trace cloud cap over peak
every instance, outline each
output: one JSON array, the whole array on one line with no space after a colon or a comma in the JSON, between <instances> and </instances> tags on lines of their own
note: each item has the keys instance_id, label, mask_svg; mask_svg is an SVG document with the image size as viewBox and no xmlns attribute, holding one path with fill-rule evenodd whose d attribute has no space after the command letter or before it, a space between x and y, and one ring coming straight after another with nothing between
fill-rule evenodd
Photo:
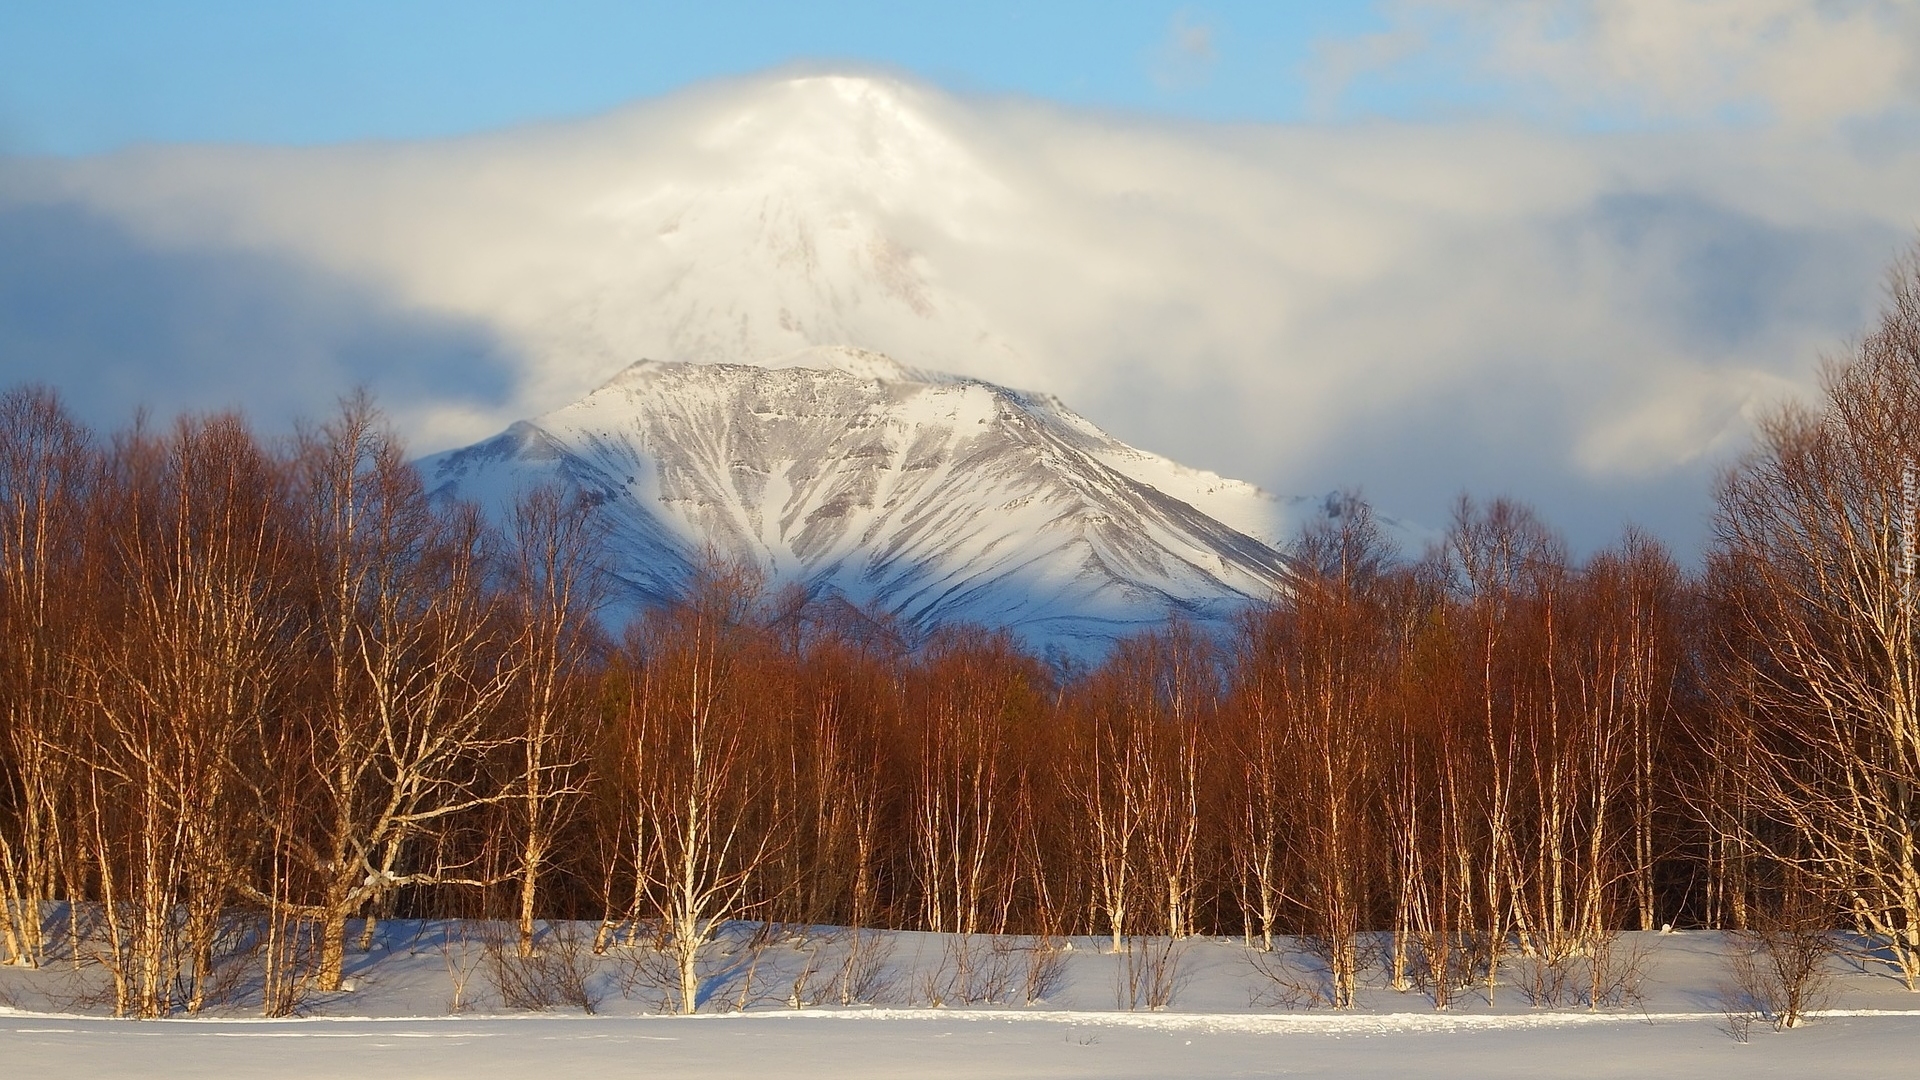
<instances>
[{"instance_id":1,"label":"cloud cap over peak","mask_svg":"<svg viewBox=\"0 0 1920 1080\"><path fill-rule=\"evenodd\" d=\"M442 141L296 149L170 148L71 162L13 163L0 178L0 212L57 231L60 213L107 223L129 247L219 266L266 259L378 301L383 318L454 332L467 351L415 344L370 366L406 389L394 403L428 449L455 444L576 399L633 360L757 361L820 345L876 349L911 365L1052 392L1126 442L1289 494L1357 484L1398 515L1437 523L1459 489L1529 498L1592 546L1632 519L1689 548L1702 537L1708 479L1765 400L1808 385L1817 354L1864 323L1882 267L1906 241L1920 155L1786 128L1594 132L1499 122L1215 126L1112 116L1019 99L960 97L895 74L813 68L703 86L591 119ZM233 295L218 273L176 300L197 324L155 314L129 332L113 368L124 397L226 393L248 383L188 359L208 329L250 319L207 298ZM34 258L16 253L17 273L0 279L0 303L66 313L35 347L53 356L61 335L122 317L121 299L74 273L37 286ZM339 349L297 322L248 344L259 356ZM58 380L81 393L106 347L88 338ZM347 337L371 315L336 304L326 317ZM361 369L313 362L300 368L327 384ZM265 311L296 301L271 289L241 306ZM19 348L17 325L0 324L0 348Z\"/></svg>"}]
</instances>

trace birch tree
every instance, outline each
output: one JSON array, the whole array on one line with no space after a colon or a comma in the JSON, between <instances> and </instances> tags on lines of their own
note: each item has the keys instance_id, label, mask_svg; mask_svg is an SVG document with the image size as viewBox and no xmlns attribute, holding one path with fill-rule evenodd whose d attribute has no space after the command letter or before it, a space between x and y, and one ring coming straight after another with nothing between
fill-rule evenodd
<instances>
[{"instance_id":1,"label":"birch tree","mask_svg":"<svg viewBox=\"0 0 1920 1080\"><path fill-rule=\"evenodd\" d=\"M112 948L101 957L115 975L117 1012L159 1017L172 1009L175 982L184 982L187 1011L201 1010L213 972L215 939L249 854L233 754L250 733L276 720L285 701L292 613L285 603L288 535L282 475L235 416L182 420L166 440L138 435L124 440L117 456L112 523L99 526L111 540L111 570L118 609L111 620L97 620L81 666L80 693L97 718L95 737L86 749L95 854Z\"/></svg>"},{"instance_id":2,"label":"birch tree","mask_svg":"<svg viewBox=\"0 0 1920 1080\"><path fill-rule=\"evenodd\" d=\"M1303 878L1300 889L1310 928L1327 958L1332 1007L1348 1008L1354 1005L1360 967L1358 940L1370 913L1374 794L1381 774L1374 759L1379 726L1375 720L1385 703L1384 675L1394 666L1380 604L1372 592L1391 554L1363 501L1349 498L1338 520L1307 530L1295 550L1306 571L1294 597L1287 604L1292 630L1278 651L1279 724L1293 764L1293 824L1287 839Z\"/></svg>"},{"instance_id":3,"label":"birch tree","mask_svg":"<svg viewBox=\"0 0 1920 1080\"><path fill-rule=\"evenodd\" d=\"M913 700L920 745L912 805L914 846L925 926L934 932L970 935L984 930L983 911L990 904L1002 914L991 926L1001 932L1013 875L1012 815L1018 801L1018 765L1013 745L1020 716L1033 710L1031 675L1009 640L962 631L943 634L930 648L917 673L921 691Z\"/></svg>"},{"instance_id":4,"label":"birch tree","mask_svg":"<svg viewBox=\"0 0 1920 1080\"><path fill-rule=\"evenodd\" d=\"M596 604L598 536L584 503L566 498L554 487L541 487L522 494L512 508L508 541L508 614L518 630L510 645L517 681L508 709L513 717L503 734L512 741L517 774L505 799L519 840L517 922L521 955L532 955L539 887L558 832L568 822L585 790L588 759L586 682L582 670L590 661Z\"/></svg>"},{"instance_id":5,"label":"birch tree","mask_svg":"<svg viewBox=\"0 0 1920 1080\"><path fill-rule=\"evenodd\" d=\"M80 621L85 512L97 471L97 455L90 436L49 390L27 386L0 395L0 943L5 963L38 967L46 953L45 914L77 850L71 814L65 812L75 771L71 749L77 729L69 688L76 677L73 635Z\"/></svg>"},{"instance_id":6,"label":"birch tree","mask_svg":"<svg viewBox=\"0 0 1920 1080\"><path fill-rule=\"evenodd\" d=\"M1836 890L1861 926L1880 939L1909 989L1920 988L1920 700L1920 624L1916 624L1916 470L1920 452L1920 250L1897 264L1879 325L1848 354L1827 364L1818 405L1785 407L1761 422L1758 447L1727 475L1718 494L1714 579L1725 618L1720 659L1728 712L1746 718L1741 734L1750 766L1740 777L1758 819L1747 842Z\"/></svg>"},{"instance_id":7,"label":"birch tree","mask_svg":"<svg viewBox=\"0 0 1920 1080\"><path fill-rule=\"evenodd\" d=\"M742 568L714 567L696 581L687 600L649 619L629 651L639 652L637 684L628 703L636 802L637 885L657 918L677 975L678 1010L692 1014L700 1004L699 960L722 926L766 902L754 889L782 833L778 811L756 797L757 733L743 703L758 582Z\"/></svg>"},{"instance_id":8,"label":"birch tree","mask_svg":"<svg viewBox=\"0 0 1920 1080\"><path fill-rule=\"evenodd\" d=\"M297 777L305 813L298 827L282 837L283 849L319 882L319 895L310 899L278 898L320 924L319 987L329 991L341 985L347 922L405 886L475 880L414 850L454 816L498 800L503 794L480 783L494 716L516 677L503 621L495 617L487 586L487 532L473 507L437 507L371 403L362 397L348 401L332 421L305 438L297 462L315 666L314 688L295 719L307 760ZM263 762L257 774L272 775L274 762ZM279 745L269 732L258 745Z\"/></svg>"}]
</instances>

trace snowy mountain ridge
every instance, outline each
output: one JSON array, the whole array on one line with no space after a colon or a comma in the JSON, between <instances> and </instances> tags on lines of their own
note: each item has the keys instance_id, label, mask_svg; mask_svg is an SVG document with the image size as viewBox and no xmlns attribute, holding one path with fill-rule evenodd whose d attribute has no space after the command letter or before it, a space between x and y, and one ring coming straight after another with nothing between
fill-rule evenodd
<instances>
[{"instance_id":1,"label":"snowy mountain ridge","mask_svg":"<svg viewBox=\"0 0 1920 1080\"><path fill-rule=\"evenodd\" d=\"M1282 503L1250 484L1191 469L1121 443L1053 399L974 379L909 368L877 352L817 346L758 365L643 361L631 365L579 402L513 426L493 439L426 459L422 466L436 495L471 498L497 510L530 485L553 480L586 496L604 513L612 567L628 602L658 602L677 595L707 550L762 566L771 579L885 610L916 631L958 621L1009 629L1031 647L1087 656L1175 614L1212 624L1289 586L1293 570L1276 546L1284 526Z\"/></svg>"}]
</instances>

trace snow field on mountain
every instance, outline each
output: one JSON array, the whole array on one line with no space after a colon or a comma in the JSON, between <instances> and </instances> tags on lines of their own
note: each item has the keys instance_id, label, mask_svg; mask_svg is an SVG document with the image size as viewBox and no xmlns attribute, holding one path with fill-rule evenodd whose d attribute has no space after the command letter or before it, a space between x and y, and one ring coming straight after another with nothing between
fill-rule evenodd
<instances>
[{"instance_id":1,"label":"snow field on mountain","mask_svg":"<svg viewBox=\"0 0 1920 1080\"><path fill-rule=\"evenodd\" d=\"M429 484L440 495L475 499L502 518L514 492L548 480L572 487L604 509L609 565L636 603L670 598L708 550L761 567L773 585L797 583L887 611L913 631L961 621L1010 630L1030 647L1097 655L1120 636L1161 625L1172 615L1216 623L1289 587L1291 567L1274 545L1280 522L1277 502L1252 485L1185 468L1114 440L1052 398L906 367L877 352L817 347L758 365L636 362L579 403L514 426L494 439L423 461Z\"/></svg>"},{"instance_id":2,"label":"snow field on mountain","mask_svg":"<svg viewBox=\"0 0 1920 1080\"><path fill-rule=\"evenodd\" d=\"M1627 934L1618 947L1645 953L1644 999L1636 1006L1604 1011L1531 1008L1514 982L1500 987L1491 1008L1478 987L1439 1014L1420 993L1381 990L1376 972L1357 1010L1283 1009L1255 1002L1271 989L1237 939L1194 939L1180 950L1174 1000L1158 1012L1117 1009L1126 985L1126 957L1108 954L1101 939L1075 938L1045 1000L1021 1006L1023 971L1013 971L1010 1004L927 1006L928 990L955 986L954 957L971 949L979 981L998 955L1022 959L1028 939L1010 939L997 954L990 939L886 932L863 939L886 955L875 1005L789 1007L797 980L817 989L832 981L810 963L831 966L850 940L844 930L777 930L752 947L758 926L735 925L712 951L705 1011L692 1017L659 1016L630 972L640 951L619 946L590 963L599 1012L506 1010L488 980L476 924L396 922L383 925L374 949L352 958L352 991L312 1001L310 1015L285 1021L252 1018L239 1006L228 1015L158 1022L116 1021L73 1003L88 980L57 964L39 972L0 968L0 1057L11 1076L196 1077L386 1075L477 1078L535 1075L882 1077L906 1076L1195 1077L1267 1075L1432 1077L1903 1076L1920 1048L1920 1000L1884 976L1836 959L1830 1006L1802 1028L1780 1034L1755 1023L1745 1044L1733 1038L1724 1008L1727 938L1720 933ZM453 1013L454 971L466 966L468 1007ZM591 923L567 931L591 936Z\"/></svg>"}]
</instances>

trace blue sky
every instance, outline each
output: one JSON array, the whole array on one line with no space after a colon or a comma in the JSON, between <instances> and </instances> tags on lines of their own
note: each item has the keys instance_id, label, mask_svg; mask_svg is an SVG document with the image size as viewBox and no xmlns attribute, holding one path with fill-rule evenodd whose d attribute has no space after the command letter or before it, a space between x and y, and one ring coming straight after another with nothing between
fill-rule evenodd
<instances>
[{"instance_id":1,"label":"blue sky","mask_svg":"<svg viewBox=\"0 0 1920 1080\"><path fill-rule=\"evenodd\" d=\"M430 137L597 112L700 81L804 62L855 62L895 68L959 92L1017 94L1085 106L1216 120L1287 121L1313 110L1311 79L1316 42L1378 32L1384 21L1372 4L1278 0L1260 3L1183 4L1135 0L939 3L890 2L780 3L713 0L701 3L626 3L604 0L284 3L16 0L0 7L0 148L15 154L88 154L140 142L321 143L356 139ZM1409 100L1405 88L1378 93L1366 104L1391 111Z\"/></svg>"}]
</instances>

